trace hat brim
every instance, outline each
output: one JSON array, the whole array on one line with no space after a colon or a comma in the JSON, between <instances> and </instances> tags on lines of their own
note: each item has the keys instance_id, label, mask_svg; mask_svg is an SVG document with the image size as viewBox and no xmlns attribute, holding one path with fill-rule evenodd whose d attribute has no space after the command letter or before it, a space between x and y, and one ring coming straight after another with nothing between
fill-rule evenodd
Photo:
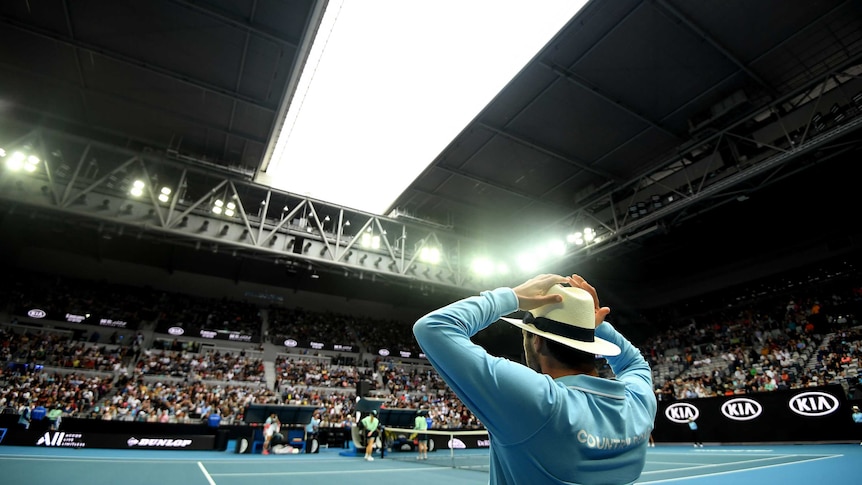
<instances>
[{"instance_id":1,"label":"hat brim","mask_svg":"<svg viewBox=\"0 0 862 485\"><path fill-rule=\"evenodd\" d=\"M613 343L598 337L592 342L581 341L564 337L538 329L534 325L525 323L522 320L503 317L501 319L524 330L573 348L586 352L604 356L615 356L620 354L621 350L617 345Z\"/></svg>"}]
</instances>

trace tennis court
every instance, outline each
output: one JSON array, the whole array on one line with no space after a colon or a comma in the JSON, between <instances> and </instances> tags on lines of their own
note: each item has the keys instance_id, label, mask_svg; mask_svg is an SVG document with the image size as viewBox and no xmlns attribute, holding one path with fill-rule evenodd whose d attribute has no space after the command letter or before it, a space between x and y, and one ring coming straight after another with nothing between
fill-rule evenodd
<instances>
[{"instance_id":1,"label":"tennis court","mask_svg":"<svg viewBox=\"0 0 862 485\"><path fill-rule=\"evenodd\" d=\"M319 454L279 455L243 455L227 452L79 449L58 449L2 446L0 450L0 483L7 485L101 485L153 485L246 485L250 483L294 483L298 481L308 485L342 483L357 485L388 483L408 483L412 485L452 485L483 484L488 482L487 467L471 468L451 468L446 463L449 450L434 450L427 461L393 459L397 451L369 463L360 456L343 456L341 449L322 449ZM646 468L638 484L681 483L707 485L725 484L731 481L736 485L772 483L849 483L848 478L861 475L862 445L846 444L733 446L708 446L699 448L677 445L658 446L648 450ZM473 454L482 453L487 459L487 451L459 450Z\"/></svg>"}]
</instances>

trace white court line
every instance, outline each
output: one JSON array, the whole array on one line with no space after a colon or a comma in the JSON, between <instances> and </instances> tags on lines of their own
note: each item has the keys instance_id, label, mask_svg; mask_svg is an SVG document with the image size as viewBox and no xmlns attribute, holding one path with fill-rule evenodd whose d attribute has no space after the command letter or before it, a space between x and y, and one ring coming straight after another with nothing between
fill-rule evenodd
<instances>
[{"instance_id":1,"label":"white court line","mask_svg":"<svg viewBox=\"0 0 862 485\"><path fill-rule=\"evenodd\" d=\"M228 463L233 462L256 463L285 463L288 461L271 461L265 458L259 458L251 456L246 457L202 459L198 458L149 458L143 457L139 458L97 457L84 458L72 456L44 456L22 455L0 455L0 460L6 459L40 461L65 461L88 462L102 462L106 461L124 463L144 462L157 463L188 462L193 462L204 461L210 463ZM328 462L334 460L329 458L309 458L303 457L300 462L302 463L315 462Z\"/></svg>"},{"instance_id":2,"label":"white court line","mask_svg":"<svg viewBox=\"0 0 862 485\"><path fill-rule=\"evenodd\" d=\"M771 468L791 465L841 457L845 455L834 455L808 459L786 463L767 465L720 472L701 474L668 479L645 481L640 481L634 482L638 485L643 485L674 482L690 480L694 478L700 478L724 475ZM677 470L665 470L661 472L646 472L641 475L649 473L671 473ZM729 465L748 462L731 462L723 465ZM784 455L792 457L800 455Z\"/></svg>"},{"instance_id":3,"label":"white court line","mask_svg":"<svg viewBox=\"0 0 862 485\"><path fill-rule=\"evenodd\" d=\"M216 485L215 481L213 479L204 466L199 460L197 463L210 485Z\"/></svg>"},{"instance_id":4,"label":"white court line","mask_svg":"<svg viewBox=\"0 0 862 485\"><path fill-rule=\"evenodd\" d=\"M708 451L694 451L690 452L679 452L657 453L651 453L647 456L670 456L674 455L685 456L706 456L710 456L713 454ZM825 453L793 453L792 456L801 456L822 457ZM749 453L733 453L731 454L724 454L724 456L749 456ZM771 456L786 456L791 455L788 453L776 453ZM717 452L715 456L719 456Z\"/></svg>"},{"instance_id":5,"label":"white court line","mask_svg":"<svg viewBox=\"0 0 862 485\"><path fill-rule=\"evenodd\" d=\"M755 462L771 460L778 458L791 457L795 455L777 455L769 457L739 461L735 461L727 463L699 464L695 466L689 466L680 468L676 468L668 470L660 470L644 472L641 475L664 473L677 471L692 470L703 468L708 468L719 467L738 464L745 464Z\"/></svg>"},{"instance_id":6,"label":"white court line","mask_svg":"<svg viewBox=\"0 0 862 485\"><path fill-rule=\"evenodd\" d=\"M708 465L708 463L699 463L685 462L681 462L663 461L649 460L649 464L676 465L690 465L694 464L699 465Z\"/></svg>"},{"instance_id":7,"label":"white court line","mask_svg":"<svg viewBox=\"0 0 862 485\"><path fill-rule=\"evenodd\" d=\"M344 470L338 471L321 471L323 470L304 472L256 472L234 473L213 473L212 476L222 477L223 476L293 476L316 475L335 475L365 473L398 473L418 471L439 471L445 469L439 466L433 466L431 467L425 467L389 469Z\"/></svg>"},{"instance_id":8,"label":"white court line","mask_svg":"<svg viewBox=\"0 0 862 485\"><path fill-rule=\"evenodd\" d=\"M740 454L745 453L752 453L775 452L771 449L752 449L748 450L744 449L730 449L708 448L704 448L700 449L692 449L685 451L678 451L674 452L670 451L659 451L651 450L650 454L677 454L700 453L736 453Z\"/></svg>"},{"instance_id":9,"label":"white court line","mask_svg":"<svg viewBox=\"0 0 862 485\"><path fill-rule=\"evenodd\" d=\"M86 462L103 462L108 461L114 463L133 463L137 462L160 463L170 463L193 462L199 461L194 459L154 459L150 458L130 459L102 458L84 458L62 457L52 457L12 456L6 455L0 457L0 461L7 458L17 460L37 461Z\"/></svg>"}]
</instances>

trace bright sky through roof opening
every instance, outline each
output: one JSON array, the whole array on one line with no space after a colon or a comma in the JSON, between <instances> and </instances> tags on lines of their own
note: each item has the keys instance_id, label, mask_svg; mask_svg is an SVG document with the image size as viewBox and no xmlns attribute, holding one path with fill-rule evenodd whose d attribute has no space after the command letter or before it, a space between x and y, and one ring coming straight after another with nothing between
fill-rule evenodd
<instances>
[{"instance_id":1,"label":"bright sky through roof opening","mask_svg":"<svg viewBox=\"0 0 862 485\"><path fill-rule=\"evenodd\" d=\"M445 0L423 1L399 0L333 0L328 6L263 180L277 189L382 216L395 200L500 91L580 9L586 0Z\"/></svg>"}]
</instances>

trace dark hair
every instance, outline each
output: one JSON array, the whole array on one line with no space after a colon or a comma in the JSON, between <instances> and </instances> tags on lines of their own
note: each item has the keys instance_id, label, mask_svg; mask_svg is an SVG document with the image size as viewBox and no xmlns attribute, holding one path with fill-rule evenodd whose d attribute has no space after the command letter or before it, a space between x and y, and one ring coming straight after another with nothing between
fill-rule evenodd
<instances>
[{"instance_id":1,"label":"dark hair","mask_svg":"<svg viewBox=\"0 0 862 485\"><path fill-rule=\"evenodd\" d=\"M592 372L597 369L596 365L597 357L592 353L582 351L565 345L545 337L546 346L550 355L568 367L579 370L586 373Z\"/></svg>"}]
</instances>

